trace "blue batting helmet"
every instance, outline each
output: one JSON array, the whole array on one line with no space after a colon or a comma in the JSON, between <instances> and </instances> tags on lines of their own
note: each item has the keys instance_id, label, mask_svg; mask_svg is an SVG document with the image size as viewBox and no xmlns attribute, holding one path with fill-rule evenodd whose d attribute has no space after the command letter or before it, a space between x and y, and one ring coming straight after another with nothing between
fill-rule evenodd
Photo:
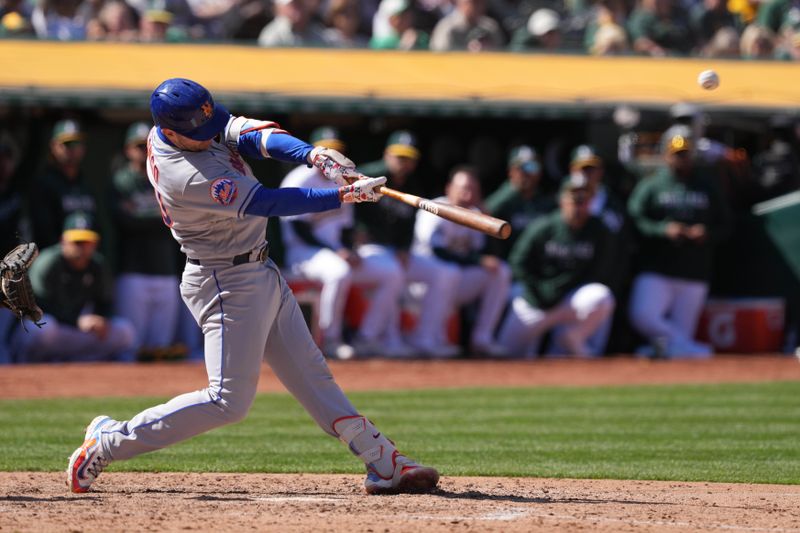
<instances>
[{"instance_id":1,"label":"blue batting helmet","mask_svg":"<svg viewBox=\"0 0 800 533\"><path fill-rule=\"evenodd\" d=\"M215 103L209 91L199 84L191 80L180 78L171 78L161 83L152 93L150 101L150 108L155 124L162 128L168 128L184 136L194 140L202 141L211 139L224 129L228 121L230 114L224 106Z\"/></svg>"}]
</instances>

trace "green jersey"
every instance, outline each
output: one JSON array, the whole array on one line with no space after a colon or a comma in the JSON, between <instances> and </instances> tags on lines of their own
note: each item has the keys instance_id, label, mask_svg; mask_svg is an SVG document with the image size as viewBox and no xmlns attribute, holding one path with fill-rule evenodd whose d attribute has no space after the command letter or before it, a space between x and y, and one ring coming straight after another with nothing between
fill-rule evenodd
<instances>
[{"instance_id":1,"label":"green jersey","mask_svg":"<svg viewBox=\"0 0 800 533\"><path fill-rule=\"evenodd\" d=\"M508 221L512 228L511 236L507 240L494 242L494 250L500 257L507 258L514 243L522 232L532 223L543 215L552 211L556 203L551 199L536 195L530 199L524 198L516 188L512 186L510 182L505 182L485 200L485 207L490 215Z\"/></svg>"},{"instance_id":2,"label":"green jersey","mask_svg":"<svg viewBox=\"0 0 800 533\"><path fill-rule=\"evenodd\" d=\"M509 262L516 279L522 282L525 299L534 307L545 309L553 308L571 291L585 284L593 282L606 282L612 259L610 252L611 232L597 217L590 217L581 229L574 229L567 225L562 216L561 211L557 210L537 220L522 233L511 251Z\"/></svg>"},{"instance_id":3,"label":"green jersey","mask_svg":"<svg viewBox=\"0 0 800 533\"><path fill-rule=\"evenodd\" d=\"M30 194L32 198L30 209L34 238L39 246L43 248L58 243L60 240L65 219L70 214L77 211L82 211L95 216L97 206L94 196L86 184L81 174L74 179L70 179L55 167L49 167L45 173L38 179Z\"/></svg>"},{"instance_id":4,"label":"green jersey","mask_svg":"<svg viewBox=\"0 0 800 533\"><path fill-rule=\"evenodd\" d=\"M145 174L126 166L115 173L112 179L113 209L115 221L118 232L118 267L120 272L154 275L175 275L178 271L177 259L178 255L176 245L168 229L163 222L161 213L152 187Z\"/></svg>"},{"instance_id":5,"label":"green jersey","mask_svg":"<svg viewBox=\"0 0 800 533\"><path fill-rule=\"evenodd\" d=\"M74 270L64 258L61 252L61 244L43 249L29 271L32 287L39 304L46 313L56 318L59 323L76 326L78 318L84 310L90 308L94 314L110 317L113 303L113 283L110 271L99 254L94 255L88 267L81 271Z\"/></svg>"},{"instance_id":6,"label":"green jersey","mask_svg":"<svg viewBox=\"0 0 800 533\"><path fill-rule=\"evenodd\" d=\"M635 187L629 199L628 210L641 237L638 255L640 270L686 279L707 281L711 274L711 268L713 245L728 237L731 227L731 214L727 203L714 183L695 171L686 182L679 180L668 167L662 167ZM668 222L680 222L688 225L701 224L706 226L707 238L704 242L684 240L673 241L665 235Z\"/></svg>"}]
</instances>

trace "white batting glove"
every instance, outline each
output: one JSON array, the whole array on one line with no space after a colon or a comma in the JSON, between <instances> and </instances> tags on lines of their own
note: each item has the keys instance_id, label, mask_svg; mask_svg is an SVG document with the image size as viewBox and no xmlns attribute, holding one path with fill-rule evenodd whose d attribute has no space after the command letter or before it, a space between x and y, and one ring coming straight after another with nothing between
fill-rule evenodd
<instances>
[{"instance_id":1,"label":"white batting glove","mask_svg":"<svg viewBox=\"0 0 800 533\"><path fill-rule=\"evenodd\" d=\"M339 185L343 185L351 183L357 178L357 173L355 169L355 164L348 158L338 151L329 148L321 147L316 147L309 153L308 160L313 166L320 170L325 177Z\"/></svg>"},{"instance_id":2,"label":"white batting glove","mask_svg":"<svg viewBox=\"0 0 800 533\"><path fill-rule=\"evenodd\" d=\"M342 203L377 202L383 196L377 189L386 183L386 177L371 178L367 177L356 181L351 184L339 188L339 196Z\"/></svg>"}]
</instances>

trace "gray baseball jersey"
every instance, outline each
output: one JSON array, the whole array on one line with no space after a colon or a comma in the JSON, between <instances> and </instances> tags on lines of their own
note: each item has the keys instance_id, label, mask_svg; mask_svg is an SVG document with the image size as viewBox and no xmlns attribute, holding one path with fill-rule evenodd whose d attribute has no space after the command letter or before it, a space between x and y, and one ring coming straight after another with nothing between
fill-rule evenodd
<instances>
[{"instance_id":1,"label":"gray baseball jersey","mask_svg":"<svg viewBox=\"0 0 800 533\"><path fill-rule=\"evenodd\" d=\"M262 359L266 359L280 380L305 408L325 432L335 436L334 421L358 414L333 379L322 355L311 336L294 297L273 262L258 260L258 254L251 254L249 262L233 264L232 257L263 246L267 217L244 214L249 201L261 186L236 150L239 131L262 123L241 117L231 117L222 135L222 142L213 141L209 149L199 152L182 151L169 144L153 129L149 137L148 176L155 189L164 221L186 254L201 264L187 263L180 286L181 296L204 333L206 366L209 380L208 388L179 396L164 404L145 410L128 421L116 422L103 427L102 444L105 453L114 460L125 459L170 445L222 425L240 420L247 412L255 396ZM267 156L266 139L272 132L264 129L262 155Z\"/></svg>"}]
</instances>

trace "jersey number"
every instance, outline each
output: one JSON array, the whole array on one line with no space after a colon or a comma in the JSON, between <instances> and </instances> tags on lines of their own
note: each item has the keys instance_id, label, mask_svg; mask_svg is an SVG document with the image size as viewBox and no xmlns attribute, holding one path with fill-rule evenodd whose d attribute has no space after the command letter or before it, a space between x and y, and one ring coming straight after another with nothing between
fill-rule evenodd
<instances>
[{"instance_id":1,"label":"jersey number","mask_svg":"<svg viewBox=\"0 0 800 533\"><path fill-rule=\"evenodd\" d=\"M166 207L163 203L160 193L155 185L159 180L159 170L155 163L155 158L152 152L151 145L151 141L148 137L147 148L147 156L149 169L153 178L153 185L155 196L159 206L163 223L170 228L173 226L173 221Z\"/></svg>"}]
</instances>

